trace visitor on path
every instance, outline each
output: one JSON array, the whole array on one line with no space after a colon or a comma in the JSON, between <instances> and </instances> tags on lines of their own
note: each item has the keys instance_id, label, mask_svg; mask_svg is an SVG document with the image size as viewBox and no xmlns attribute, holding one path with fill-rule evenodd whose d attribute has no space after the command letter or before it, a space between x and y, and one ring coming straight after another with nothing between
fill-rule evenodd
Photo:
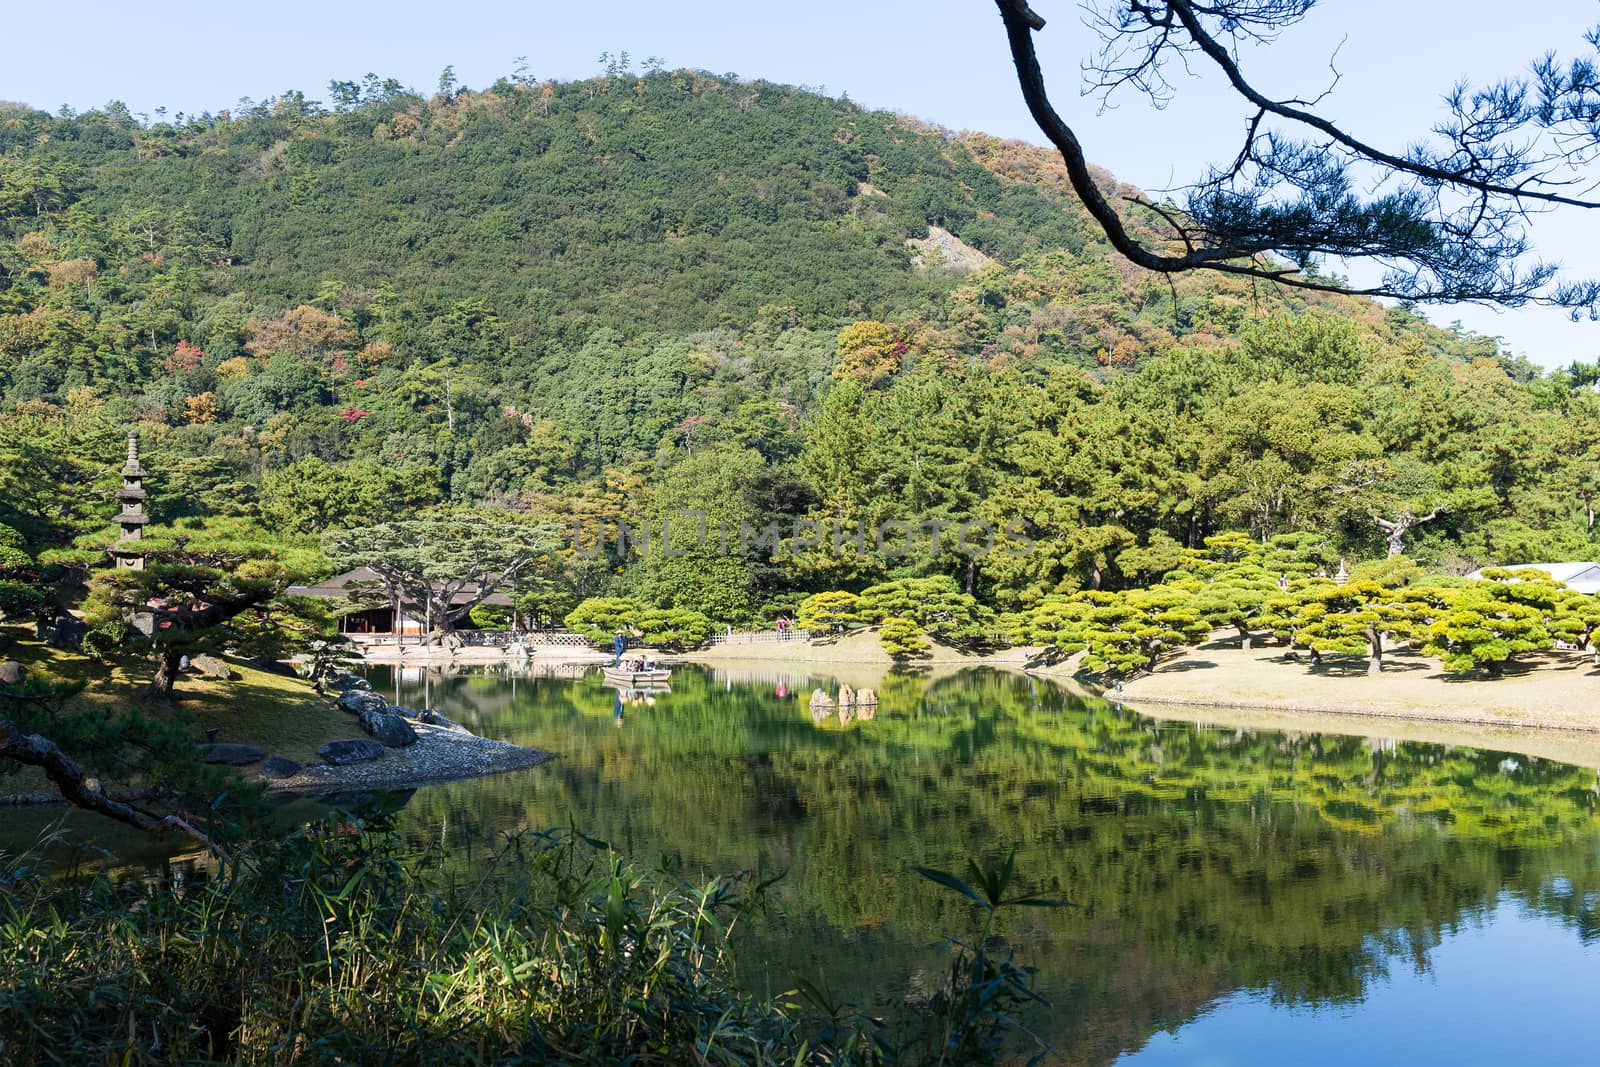
<instances>
[{"instance_id":1,"label":"visitor on path","mask_svg":"<svg viewBox=\"0 0 1600 1067\"><path fill-rule=\"evenodd\" d=\"M786 617L780 616L776 621L776 629L780 640L786 639L789 623Z\"/></svg>"}]
</instances>

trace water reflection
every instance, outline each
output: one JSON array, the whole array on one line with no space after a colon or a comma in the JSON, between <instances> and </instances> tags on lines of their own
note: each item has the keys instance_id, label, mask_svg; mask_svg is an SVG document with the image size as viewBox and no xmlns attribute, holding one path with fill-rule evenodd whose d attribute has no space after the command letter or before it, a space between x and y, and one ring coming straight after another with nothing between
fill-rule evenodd
<instances>
[{"instance_id":1,"label":"water reflection","mask_svg":"<svg viewBox=\"0 0 1600 1067\"><path fill-rule=\"evenodd\" d=\"M1600 791L1594 769L1468 747L1160 722L1012 674L975 670L948 677L862 678L771 669L705 672L680 667L655 702L603 685L598 672L577 678L510 672L417 676L377 669L373 685L403 703L433 705L479 733L555 750L560 759L526 772L417 790L402 815L415 834L444 840L467 867L498 832L573 823L647 863L664 858L692 877L749 868L788 872L779 885L790 913L757 933L743 967L751 986L781 988L803 976L888 1013L937 975L939 939L966 931L971 917L954 896L907 872L911 864L958 870L968 857L1013 850L1035 889L1081 907L1014 915L1005 931L1056 1006L1036 1021L1066 1063L1269 1063L1298 1041L1301 1062L1397 1061L1373 1048L1403 1049L1416 1039L1408 1005L1451 1032L1437 1042L1461 1063L1510 1034L1529 1061L1557 1063L1581 1038L1594 1048L1596 1013L1577 1010L1565 987L1591 991L1600 977ZM814 719L811 694L867 685L877 690L873 715Z\"/></svg>"},{"instance_id":2,"label":"water reflection","mask_svg":"<svg viewBox=\"0 0 1600 1067\"><path fill-rule=\"evenodd\" d=\"M593 679L523 680L514 696L507 681L467 677L436 680L435 704L480 731L557 750L561 760L526 774L420 791L409 809L420 824L509 828L574 822L644 860L665 856L694 875L751 867L788 872L782 886L792 919L767 931L750 955L748 979L759 986L826 974L835 991L860 997L880 991L874 1010L890 1011L933 972L936 942L969 920L956 899L906 872L911 864L957 869L968 856L1017 848L1020 866L1042 891L1083 905L1070 911L1016 916L1008 932L1056 1005L1043 1027L1068 1062L1107 1063L1231 996L1254 996L1284 1017L1393 995L1392 973L1424 969L1456 930L1514 905L1528 922L1557 932L1600 975L1591 950L1600 931L1600 821L1594 770L1474 749L1323 734L1264 733L1157 722L1014 675L976 671L942 679L891 676L880 681L874 717L814 717L810 696L860 680L773 670L677 672L670 698L639 708ZM1551 1034L1585 1024L1546 1016L1540 1021Z\"/></svg>"}]
</instances>

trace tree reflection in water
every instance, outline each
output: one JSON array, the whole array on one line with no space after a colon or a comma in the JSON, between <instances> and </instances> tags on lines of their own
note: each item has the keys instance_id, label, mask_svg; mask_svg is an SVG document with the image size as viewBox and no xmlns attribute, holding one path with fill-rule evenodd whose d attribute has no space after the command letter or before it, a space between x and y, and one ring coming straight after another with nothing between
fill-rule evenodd
<instances>
[{"instance_id":1,"label":"tree reflection in water","mask_svg":"<svg viewBox=\"0 0 1600 1067\"><path fill-rule=\"evenodd\" d=\"M1070 1062L1108 1062L1159 1030L1180 1025L1217 997L1248 989L1285 1005L1354 1003L1394 965L1425 967L1444 933L1508 897L1588 943L1600 933L1600 798L1594 769L1476 749L1325 734L1293 735L1162 723L1013 674L976 670L941 679L893 675L879 681L875 719L815 723L806 702L814 686L837 692L839 679L793 675L734 680L678 668L671 694L615 723L614 692L589 679L520 681L466 676L434 682L440 709L485 733L556 750L562 759L526 774L419 791L407 810L418 826L495 829L574 823L644 861L660 855L696 874L751 867L789 871L779 888L792 916L772 924L748 953L747 980L765 985L824 974L833 989L887 1012L928 979L940 937L965 927L960 901L907 871L911 865L958 869L968 856L1017 849L1019 868L1040 891L1083 907L1011 916L1010 937L1054 1004L1042 1028Z\"/></svg>"}]
</instances>

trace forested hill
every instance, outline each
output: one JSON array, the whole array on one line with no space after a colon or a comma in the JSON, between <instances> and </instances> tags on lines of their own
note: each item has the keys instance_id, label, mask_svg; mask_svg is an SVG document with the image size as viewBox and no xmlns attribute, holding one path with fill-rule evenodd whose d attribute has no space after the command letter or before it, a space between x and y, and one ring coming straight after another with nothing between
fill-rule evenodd
<instances>
[{"instance_id":1,"label":"forested hill","mask_svg":"<svg viewBox=\"0 0 1600 1067\"><path fill-rule=\"evenodd\" d=\"M8 311L24 306L42 264L90 261L119 275L101 280L101 301L125 299L150 274L186 314L209 297L230 297L182 338L220 354L231 342L213 335L308 303L348 309L408 356L472 345L445 323L495 316L494 361L503 366L508 344L580 343L598 326L633 335L747 327L765 306L782 306L809 325L927 312L951 286L950 272L918 269L905 243L939 226L998 263L1015 269L1046 253L1075 290L1121 306L1117 318L1148 316L1178 335L1209 324L1207 307L1172 308L1164 284L1125 285L1095 229L1042 153L980 137L955 138L910 120L790 87L677 71L558 84L511 84L420 97L393 84L337 85L335 110L294 93L238 111L175 123L142 124L117 105L76 116L10 109L0 122L0 215L12 239L33 230L40 236L3 262ZM158 326L142 340L154 351L181 339Z\"/></svg>"},{"instance_id":2,"label":"forested hill","mask_svg":"<svg viewBox=\"0 0 1600 1067\"><path fill-rule=\"evenodd\" d=\"M581 336L587 326L678 332L749 323L763 304L784 303L806 318L888 313L917 304L939 287L911 268L905 242L936 223L1004 263L1048 249L1085 254L1089 227L1082 211L1031 184L1002 180L958 143L906 120L790 87L729 81L683 71L628 77L422 96L374 85L330 112L296 94L217 118L145 127L115 108L71 118L13 111L0 133L11 213L35 214L30 182L45 184L44 207L54 211L78 202L112 227L78 250L103 258L137 217L160 227L142 242L165 257L193 255L229 269L217 283L267 305L311 302L324 284L394 289L431 315L468 298L481 300L519 337Z\"/></svg>"},{"instance_id":3,"label":"forested hill","mask_svg":"<svg viewBox=\"0 0 1600 1067\"><path fill-rule=\"evenodd\" d=\"M746 515L1008 519L1019 514L1054 554L1029 573L968 569L952 555L749 566L714 583L738 594L718 605L681 594L668 567L627 560L561 582L585 592L614 588L733 620L800 588L859 583L887 573L958 571L995 603L1027 602L1052 589L1133 580L1118 555L1168 537L1190 545L1221 529L1324 532L1331 550L1379 551L1373 510L1447 508L1412 541L1453 566L1524 552L1591 552L1590 378L1541 378L1486 339L1433 328L1405 310L1193 276L1167 282L1112 257L1047 152L977 134L957 134L802 89L684 71L625 72L615 65L596 78L561 84L507 78L480 92L446 84L427 96L376 79L331 85L327 105L295 93L214 115L146 122L117 104L75 116L0 104L0 518L39 545L66 543L100 511L89 485L129 425L142 426L152 468L169 473L151 504L158 520L236 512L292 536L436 503L498 504L587 517L700 505Z\"/></svg>"}]
</instances>

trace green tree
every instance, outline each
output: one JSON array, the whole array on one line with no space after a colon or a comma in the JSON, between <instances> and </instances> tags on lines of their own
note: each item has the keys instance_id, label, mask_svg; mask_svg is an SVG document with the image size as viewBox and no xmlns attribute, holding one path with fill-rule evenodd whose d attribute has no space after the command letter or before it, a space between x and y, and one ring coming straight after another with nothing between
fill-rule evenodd
<instances>
[{"instance_id":1,"label":"green tree","mask_svg":"<svg viewBox=\"0 0 1600 1067\"><path fill-rule=\"evenodd\" d=\"M650 542L644 557L644 574L638 596L647 603L699 612L721 623L748 619L758 598L756 592L769 568L772 548L757 544L754 532L764 525L761 506L766 473L764 459L753 450L720 448L696 452L683 458L647 489L643 512Z\"/></svg>"},{"instance_id":2,"label":"green tree","mask_svg":"<svg viewBox=\"0 0 1600 1067\"><path fill-rule=\"evenodd\" d=\"M521 571L556 550L559 532L553 523L515 514L455 508L412 519L398 520L345 530L329 530L323 537L324 550L335 566L345 569L366 567L375 572L385 600L422 613L429 627L429 641L441 641L452 634L457 623L490 596L509 587Z\"/></svg>"},{"instance_id":3,"label":"green tree","mask_svg":"<svg viewBox=\"0 0 1600 1067\"><path fill-rule=\"evenodd\" d=\"M1532 302L1592 310L1600 300L1600 282L1563 280L1551 264L1520 265L1529 214L1553 205L1595 206L1568 188L1569 174L1585 160L1600 136L1588 119L1593 64L1581 58L1564 67L1551 54L1531 64L1530 74L1446 95L1448 110L1425 137L1398 149L1382 147L1347 130L1320 111L1313 92L1263 94L1247 72L1240 45L1271 40L1298 23L1312 6L1300 0L1167 0L1129 5L1104 0L1091 6L1102 49L1083 65L1090 88L1107 93L1125 85L1146 92L1159 107L1176 91L1166 72L1175 62L1214 65L1250 120L1242 146L1189 187L1182 204L1135 201L1167 228L1136 231L1097 185L1077 136L1050 103L1032 39L1046 24L1025 0L997 0L1026 105L1065 163L1071 185L1113 247L1139 267L1167 274L1212 271L1249 276L1296 288L1435 301L1480 300L1514 306ZM1313 268L1322 255L1370 263L1384 272L1380 280L1360 286L1321 275Z\"/></svg>"},{"instance_id":4,"label":"green tree","mask_svg":"<svg viewBox=\"0 0 1600 1067\"><path fill-rule=\"evenodd\" d=\"M600 644L609 644L617 633L629 634L636 631L642 610L633 600L615 597L597 597L584 600L565 616L564 622L568 629Z\"/></svg>"},{"instance_id":5,"label":"green tree","mask_svg":"<svg viewBox=\"0 0 1600 1067\"><path fill-rule=\"evenodd\" d=\"M25 540L20 532L9 526L0 523L0 621L34 616L52 602L52 596L44 587L36 565L27 549Z\"/></svg>"},{"instance_id":6,"label":"green tree","mask_svg":"<svg viewBox=\"0 0 1600 1067\"><path fill-rule=\"evenodd\" d=\"M103 569L94 578L85 616L97 627L116 627L121 620L140 621L141 632L128 634L135 647L149 647L157 665L145 695L158 700L170 700L183 657L216 651L248 640L251 621L260 622L271 614L271 604L289 585L309 577L321 563L316 552L275 541L242 519L214 519L206 521L184 520L169 528L149 527L142 543L143 567Z\"/></svg>"},{"instance_id":7,"label":"green tree","mask_svg":"<svg viewBox=\"0 0 1600 1067\"><path fill-rule=\"evenodd\" d=\"M828 633L867 621L859 610L860 596L847 591L827 591L811 595L801 602L796 614L796 623L801 629L821 633Z\"/></svg>"},{"instance_id":8,"label":"green tree","mask_svg":"<svg viewBox=\"0 0 1600 1067\"><path fill-rule=\"evenodd\" d=\"M974 597L961 591L956 580L948 576L934 576L925 578L908 578L874 585L863 591L855 603L853 612L866 622L881 622L893 617L912 619L923 631L948 641L962 641L981 636L995 621L993 612L977 603Z\"/></svg>"},{"instance_id":9,"label":"green tree","mask_svg":"<svg viewBox=\"0 0 1600 1067\"><path fill-rule=\"evenodd\" d=\"M1439 656L1446 670L1464 672L1482 667L1492 677L1499 677L1517 654L1549 650L1558 638L1580 645L1600 619L1595 599L1567 589L1538 570L1489 569L1484 572L1484 580L1422 587L1412 595L1428 616L1418 630L1424 653Z\"/></svg>"},{"instance_id":10,"label":"green tree","mask_svg":"<svg viewBox=\"0 0 1600 1067\"><path fill-rule=\"evenodd\" d=\"M1157 669L1160 659L1204 639L1210 628L1187 591L1170 585L1121 592L1087 591L1078 595L1090 606L1079 625L1076 639L1086 650L1082 667L1092 673L1117 677Z\"/></svg>"},{"instance_id":11,"label":"green tree","mask_svg":"<svg viewBox=\"0 0 1600 1067\"><path fill-rule=\"evenodd\" d=\"M1373 580L1353 580L1344 585L1330 584L1308 586L1291 621L1295 643L1309 648L1317 655L1330 652L1364 654L1368 657L1368 675L1376 675L1382 671L1385 632L1408 636L1419 622L1418 606L1400 586Z\"/></svg>"},{"instance_id":12,"label":"green tree","mask_svg":"<svg viewBox=\"0 0 1600 1067\"><path fill-rule=\"evenodd\" d=\"M381 522L387 515L419 511L438 501L438 488L431 473L417 466L398 470L372 460L359 460L336 466L313 455L265 476L260 503L262 517L273 529L286 534L321 534L325 529L353 527Z\"/></svg>"},{"instance_id":13,"label":"green tree","mask_svg":"<svg viewBox=\"0 0 1600 1067\"><path fill-rule=\"evenodd\" d=\"M713 630L711 620L701 613L684 609L649 609L638 612L632 622L646 645L680 651L697 647L705 642Z\"/></svg>"},{"instance_id":14,"label":"green tree","mask_svg":"<svg viewBox=\"0 0 1600 1067\"><path fill-rule=\"evenodd\" d=\"M1190 571L1167 577L1167 584L1187 590L1194 598L1193 606L1211 626L1229 626L1239 634L1241 650L1250 650L1256 632L1264 630L1275 634L1286 632L1297 601L1297 595L1310 581L1315 562L1305 557L1304 539L1284 534L1265 544L1236 531L1206 537L1203 550L1191 554Z\"/></svg>"},{"instance_id":15,"label":"green tree","mask_svg":"<svg viewBox=\"0 0 1600 1067\"><path fill-rule=\"evenodd\" d=\"M897 660L913 658L925 654L931 646L916 620L908 618L891 616L882 619L879 625L879 641L884 650Z\"/></svg>"},{"instance_id":16,"label":"green tree","mask_svg":"<svg viewBox=\"0 0 1600 1067\"><path fill-rule=\"evenodd\" d=\"M1003 631L1012 644L1024 646L1038 646L1058 658L1083 650L1085 646L1084 632L1093 606L1088 600L1076 595L1054 595L1045 598L1031 608L1003 617Z\"/></svg>"}]
</instances>

